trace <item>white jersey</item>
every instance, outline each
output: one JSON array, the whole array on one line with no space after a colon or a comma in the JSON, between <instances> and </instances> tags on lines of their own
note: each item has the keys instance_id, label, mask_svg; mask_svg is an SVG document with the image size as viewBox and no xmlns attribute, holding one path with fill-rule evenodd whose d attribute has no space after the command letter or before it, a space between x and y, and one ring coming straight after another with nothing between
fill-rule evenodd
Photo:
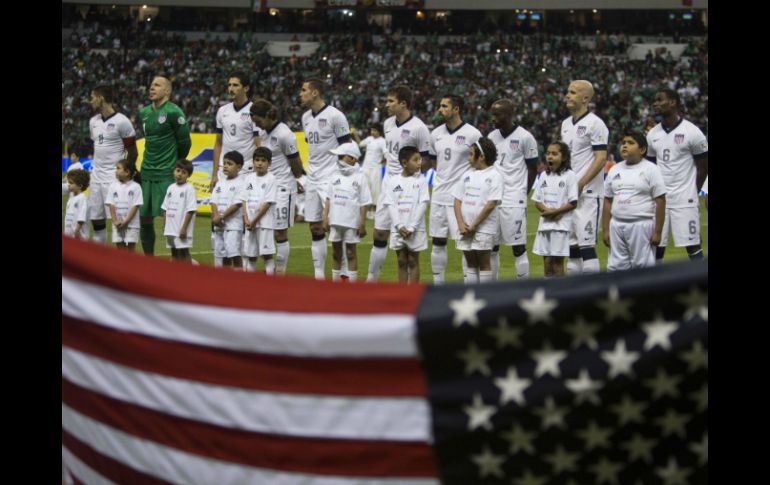
<instances>
[{"instance_id":1,"label":"white jersey","mask_svg":"<svg viewBox=\"0 0 770 485\"><path fill-rule=\"evenodd\" d=\"M395 116L387 118L383 125L386 147L387 173L393 175L397 175L401 173L402 167L398 158L398 154L400 149L406 146L414 147L419 151L422 156L428 156L431 148L431 135L427 127L421 119L413 115L399 125Z\"/></svg>"},{"instance_id":2,"label":"white jersey","mask_svg":"<svg viewBox=\"0 0 770 485\"><path fill-rule=\"evenodd\" d=\"M373 203L365 174L358 170L345 170L346 174L339 170L331 180L325 190L325 199L330 199L329 225L357 229L360 222L360 207L368 205Z\"/></svg>"},{"instance_id":3,"label":"white jersey","mask_svg":"<svg viewBox=\"0 0 770 485\"><path fill-rule=\"evenodd\" d=\"M220 218L231 205L241 203L240 197L243 181L249 176L240 175L232 179L226 178L219 180L211 196L210 202L216 205ZM243 219L241 209L226 219L225 218L224 230L243 230Z\"/></svg>"},{"instance_id":4,"label":"white jersey","mask_svg":"<svg viewBox=\"0 0 770 485\"><path fill-rule=\"evenodd\" d=\"M533 201L542 203L546 208L559 208L570 202L578 202L578 176L571 170L566 170L560 174L545 172L541 173L540 180L535 189L532 199ZM560 220L547 219L540 215L538 231L570 231L572 226L573 216L573 210L562 214Z\"/></svg>"},{"instance_id":5,"label":"white jersey","mask_svg":"<svg viewBox=\"0 0 770 485\"><path fill-rule=\"evenodd\" d=\"M88 202L84 191L76 196L71 196L68 200L66 207L64 230L64 234L70 236L75 236L75 227L78 222L82 222L80 233L80 239L88 239L89 235L88 218Z\"/></svg>"},{"instance_id":6,"label":"white jersey","mask_svg":"<svg viewBox=\"0 0 770 485\"><path fill-rule=\"evenodd\" d=\"M289 188L292 194L297 194L297 188L296 179L293 174L288 159L296 157L299 155L297 140L295 135L289 127L283 122L279 122L268 131L264 132L262 139L262 145L270 149L272 153L271 162L269 166L269 172L275 176L276 184L280 187Z\"/></svg>"},{"instance_id":7,"label":"white jersey","mask_svg":"<svg viewBox=\"0 0 770 485\"><path fill-rule=\"evenodd\" d=\"M124 183L117 181L113 182L109 188L105 204L113 206L117 216L120 220L124 220L132 207L143 206L143 194L141 185L131 179ZM128 229L140 229L140 219L138 211L129 223Z\"/></svg>"},{"instance_id":8,"label":"white jersey","mask_svg":"<svg viewBox=\"0 0 770 485\"><path fill-rule=\"evenodd\" d=\"M438 205L453 206L452 188L470 167L469 156L470 146L480 139L482 135L475 127L463 122L453 131L449 131L445 123L431 131L431 157L436 157L436 172L434 177L432 199Z\"/></svg>"},{"instance_id":9,"label":"white jersey","mask_svg":"<svg viewBox=\"0 0 770 485\"><path fill-rule=\"evenodd\" d=\"M708 143L706 137L698 127L682 118L671 130L665 130L660 122L647 133L648 148L647 157L656 162L661 171L667 190L666 196L667 208L697 207L698 203L698 190L696 186L696 166L694 162L695 158L707 156L708 152Z\"/></svg>"},{"instance_id":10,"label":"white jersey","mask_svg":"<svg viewBox=\"0 0 770 485\"><path fill-rule=\"evenodd\" d=\"M275 204L276 200L276 180L274 175L269 172L263 176L258 176L255 172L245 176L239 198L242 203L246 204L248 216L250 220L254 218L264 203L270 203ZM260 228L273 229L274 213L273 209L268 209L255 226Z\"/></svg>"},{"instance_id":11,"label":"white jersey","mask_svg":"<svg viewBox=\"0 0 770 485\"><path fill-rule=\"evenodd\" d=\"M363 140L359 144L360 147L366 149L362 166L365 168L374 167L378 167L385 156L386 148L386 143L384 138L382 137L375 138L370 135Z\"/></svg>"},{"instance_id":12,"label":"white jersey","mask_svg":"<svg viewBox=\"0 0 770 485\"><path fill-rule=\"evenodd\" d=\"M708 194L708 177L707 175L702 188L703 189L701 189L704 194Z\"/></svg>"},{"instance_id":13,"label":"white jersey","mask_svg":"<svg viewBox=\"0 0 770 485\"><path fill-rule=\"evenodd\" d=\"M501 202L503 193L503 183L501 175L493 165L481 170L472 169L465 172L453 189L452 194L453 198L462 201L461 212L464 222L469 225L473 223L488 201L494 201ZM496 206L489 215L476 229L477 233L497 235L499 228L499 210Z\"/></svg>"},{"instance_id":14,"label":"white jersey","mask_svg":"<svg viewBox=\"0 0 770 485\"><path fill-rule=\"evenodd\" d=\"M408 178L402 174L389 178L388 182L383 188L385 206L391 208L390 212L392 221L391 231L396 232L401 224L413 232L425 232L425 214L430 198L427 180L420 172Z\"/></svg>"},{"instance_id":15,"label":"white jersey","mask_svg":"<svg viewBox=\"0 0 770 485\"><path fill-rule=\"evenodd\" d=\"M497 160L494 165L500 173L504 181L502 207L526 207L528 191L528 166L538 162L538 152L537 143L533 135L525 129L518 125L508 136L504 137L499 129L494 130L488 137L495 145L497 149Z\"/></svg>"},{"instance_id":16,"label":"white jersey","mask_svg":"<svg viewBox=\"0 0 770 485\"><path fill-rule=\"evenodd\" d=\"M251 119L250 108L253 102L249 101L240 108L231 102L219 108L216 114L216 133L222 135L222 148L219 161L220 175L224 175L221 169L223 165L224 155L231 151L238 151L244 157L244 163L240 173L245 174L252 171L253 163L253 153L256 148L254 141L254 136L260 136L261 132Z\"/></svg>"},{"instance_id":17,"label":"white jersey","mask_svg":"<svg viewBox=\"0 0 770 485\"><path fill-rule=\"evenodd\" d=\"M115 171L117 162L125 157L126 147L133 144L136 134L133 126L128 118L121 113L116 112L104 120L101 114L92 117L89 122L90 135L94 143L94 156L92 165L91 184L110 184L116 180Z\"/></svg>"},{"instance_id":18,"label":"white jersey","mask_svg":"<svg viewBox=\"0 0 770 485\"><path fill-rule=\"evenodd\" d=\"M178 237L184 220L187 213L192 212L193 215L188 225L186 235L188 239L192 240L195 223L195 218L197 211L197 204L195 188L188 182L181 185L173 183L168 187L166 195L161 207L166 212L164 231L164 236L173 236Z\"/></svg>"},{"instance_id":19,"label":"white jersey","mask_svg":"<svg viewBox=\"0 0 770 485\"><path fill-rule=\"evenodd\" d=\"M654 199L666 193L666 189L662 177L660 169L654 164L645 159L636 164L629 165L624 161L613 166L609 172L605 181L605 197L613 199L611 214L613 218L625 222L633 222L644 219L652 219L655 215L655 203Z\"/></svg>"},{"instance_id":20,"label":"white jersey","mask_svg":"<svg viewBox=\"0 0 770 485\"><path fill-rule=\"evenodd\" d=\"M333 106L325 105L316 114L309 110L302 115L302 124L309 151L308 170L308 179L310 183L323 184L328 183L329 179L336 174L338 157L329 151L350 139L350 131L348 122L344 114Z\"/></svg>"},{"instance_id":21,"label":"white jersey","mask_svg":"<svg viewBox=\"0 0 770 485\"><path fill-rule=\"evenodd\" d=\"M561 131L561 140L569 146L571 159L571 166L579 180L587 173L595 157L594 151L607 150L609 131L604 122L597 116L591 112L587 112L575 121L571 116L563 121ZM593 198L601 198L603 194L603 180L604 170L600 170L594 178L585 185L581 195Z\"/></svg>"}]
</instances>

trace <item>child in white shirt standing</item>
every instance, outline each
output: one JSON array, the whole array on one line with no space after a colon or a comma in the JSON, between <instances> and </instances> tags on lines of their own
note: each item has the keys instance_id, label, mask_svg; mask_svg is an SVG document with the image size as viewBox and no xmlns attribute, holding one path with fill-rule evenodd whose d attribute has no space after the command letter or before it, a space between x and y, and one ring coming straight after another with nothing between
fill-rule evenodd
<instances>
[{"instance_id":1,"label":"child in white shirt standing","mask_svg":"<svg viewBox=\"0 0 770 485\"><path fill-rule=\"evenodd\" d=\"M134 163L124 159L118 161L116 165L116 175L117 181L113 182L109 187L105 204L109 209L112 222L112 242L120 249L134 250L139 237L140 221L137 215L139 207L143 205L143 195L141 187L141 177Z\"/></svg>"},{"instance_id":2,"label":"child in white shirt standing","mask_svg":"<svg viewBox=\"0 0 770 485\"><path fill-rule=\"evenodd\" d=\"M239 175L244 163L243 155L237 151L230 151L223 156L223 171L224 177L220 178L212 193L211 204L212 214L211 218L214 237L214 245L213 250L216 258L221 258L223 267L241 268L241 258L243 235L243 217L241 211L242 203L239 199L244 177Z\"/></svg>"},{"instance_id":3,"label":"child in white shirt standing","mask_svg":"<svg viewBox=\"0 0 770 485\"><path fill-rule=\"evenodd\" d=\"M67 172L67 178L68 190L71 194L67 202L65 215L64 234L73 237L86 240L89 238L88 217L88 205L85 190L89 187L90 175L86 170L80 169L75 169Z\"/></svg>"},{"instance_id":4,"label":"child in white shirt standing","mask_svg":"<svg viewBox=\"0 0 770 485\"><path fill-rule=\"evenodd\" d=\"M191 162L185 159L180 159L175 163L173 175L176 182L169 186L161 208L164 212L164 236L166 236L166 247L171 249L172 259L191 262L190 249L193 245L193 232L195 216L197 212L197 200L194 187L188 183L188 178L193 174L193 166Z\"/></svg>"}]
</instances>

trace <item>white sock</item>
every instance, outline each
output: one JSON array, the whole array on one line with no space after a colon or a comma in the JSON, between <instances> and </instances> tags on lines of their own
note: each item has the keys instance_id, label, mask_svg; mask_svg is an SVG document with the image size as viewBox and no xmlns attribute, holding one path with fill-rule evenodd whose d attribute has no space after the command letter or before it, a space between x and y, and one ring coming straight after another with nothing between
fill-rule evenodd
<instances>
[{"instance_id":1,"label":"white sock","mask_svg":"<svg viewBox=\"0 0 770 485\"><path fill-rule=\"evenodd\" d=\"M105 229L95 230L93 230L92 240L96 242L98 242L102 244L106 244L107 236L106 231L106 227Z\"/></svg>"},{"instance_id":2,"label":"white sock","mask_svg":"<svg viewBox=\"0 0 770 485\"><path fill-rule=\"evenodd\" d=\"M288 240L276 244L276 259L275 265L277 274L285 274L287 266L290 250L290 244Z\"/></svg>"},{"instance_id":3,"label":"white sock","mask_svg":"<svg viewBox=\"0 0 770 485\"><path fill-rule=\"evenodd\" d=\"M265 273L268 275L273 275L275 272L275 260L276 259L272 258L268 260L265 260Z\"/></svg>"},{"instance_id":4,"label":"white sock","mask_svg":"<svg viewBox=\"0 0 770 485\"><path fill-rule=\"evenodd\" d=\"M464 253L461 257L461 263L463 274L464 275L468 268L467 263L467 261L464 255Z\"/></svg>"},{"instance_id":5,"label":"white sock","mask_svg":"<svg viewBox=\"0 0 770 485\"><path fill-rule=\"evenodd\" d=\"M373 246L370 255L369 267L367 281L377 281L379 277L381 270L387 255L387 247L381 247Z\"/></svg>"},{"instance_id":6,"label":"white sock","mask_svg":"<svg viewBox=\"0 0 770 485\"><path fill-rule=\"evenodd\" d=\"M481 283L485 283L494 281L493 276L493 271L489 270L491 271L480 271L478 272L479 278L479 282Z\"/></svg>"},{"instance_id":7,"label":"white sock","mask_svg":"<svg viewBox=\"0 0 770 485\"><path fill-rule=\"evenodd\" d=\"M600 272L600 266L598 258L594 258L589 260L584 260L582 264L582 270L583 274L591 274Z\"/></svg>"},{"instance_id":8,"label":"white sock","mask_svg":"<svg viewBox=\"0 0 770 485\"><path fill-rule=\"evenodd\" d=\"M431 264L434 284L444 284L445 269L447 264L447 253L446 246L441 246L433 245L431 253Z\"/></svg>"},{"instance_id":9,"label":"white sock","mask_svg":"<svg viewBox=\"0 0 770 485\"><path fill-rule=\"evenodd\" d=\"M357 271L352 271L348 270L348 280L349 282L353 282L357 281Z\"/></svg>"},{"instance_id":10,"label":"white sock","mask_svg":"<svg viewBox=\"0 0 770 485\"><path fill-rule=\"evenodd\" d=\"M527 279L529 275L529 262L528 255L525 251L525 253L515 258L515 266L517 275L517 279Z\"/></svg>"},{"instance_id":11,"label":"white sock","mask_svg":"<svg viewBox=\"0 0 770 485\"><path fill-rule=\"evenodd\" d=\"M499 278L500 259L500 255L499 251L493 251L490 258L492 275L493 275L493 280L498 280Z\"/></svg>"},{"instance_id":12,"label":"white sock","mask_svg":"<svg viewBox=\"0 0 770 485\"><path fill-rule=\"evenodd\" d=\"M567 267L567 275L581 274L583 269L583 262L582 258L568 258Z\"/></svg>"},{"instance_id":13,"label":"white sock","mask_svg":"<svg viewBox=\"0 0 770 485\"><path fill-rule=\"evenodd\" d=\"M215 253L214 258L214 267L221 267L223 266L223 262L221 257L217 257ZM213 231L211 233L211 246L213 252L215 249L215 235Z\"/></svg>"},{"instance_id":14,"label":"white sock","mask_svg":"<svg viewBox=\"0 0 770 485\"><path fill-rule=\"evenodd\" d=\"M244 271L247 272L255 272L256 268L256 260L253 261L248 258L243 258Z\"/></svg>"},{"instance_id":15,"label":"white sock","mask_svg":"<svg viewBox=\"0 0 770 485\"><path fill-rule=\"evenodd\" d=\"M464 272L464 280L465 284L475 284L479 282L479 273L477 268L467 268Z\"/></svg>"},{"instance_id":16,"label":"white sock","mask_svg":"<svg viewBox=\"0 0 770 485\"><path fill-rule=\"evenodd\" d=\"M332 274L332 281L341 281L341 270L337 270L333 269L331 270Z\"/></svg>"},{"instance_id":17,"label":"white sock","mask_svg":"<svg viewBox=\"0 0 770 485\"><path fill-rule=\"evenodd\" d=\"M323 239L311 242L311 253L313 262L315 277L317 279L323 280L325 277L324 273L325 269L325 262L327 250L326 242L325 238Z\"/></svg>"},{"instance_id":18,"label":"white sock","mask_svg":"<svg viewBox=\"0 0 770 485\"><path fill-rule=\"evenodd\" d=\"M341 274L347 277L348 273L348 265L346 248L346 244L343 240L342 245L342 250L340 270Z\"/></svg>"}]
</instances>

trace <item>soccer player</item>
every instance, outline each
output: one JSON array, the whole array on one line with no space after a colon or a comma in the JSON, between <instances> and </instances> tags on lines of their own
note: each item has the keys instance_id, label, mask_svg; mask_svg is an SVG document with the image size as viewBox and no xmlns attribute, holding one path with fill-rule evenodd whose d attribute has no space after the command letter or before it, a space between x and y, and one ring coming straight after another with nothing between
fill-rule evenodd
<instances>
[{"instance_id":1,"label":"soccer player","mask_svg":"<svg viewBox=\"0 0 770 485\"><path fill-rule=\"evenodd\" d=\"M527 221L526 210L528 194L531 189L537 174L538 151L536 139L529 131L513 124L514 106L510 99L500 99L492 104L490 111L496 129L489 134L489 138L496 146L498 159L495 166L503 178L503 199L499 208L500 234L500 244L511 246L514 257L517 279L527 278L529 274L529 259L526 251L527 233ZM497 279L499 268L499 244L493 248L491 259L493 279Z\"/></svg>"},{"instance_id":2,"label":"soccer player","mask_svg":"<svg viewBox=\"0 0 770 485\"><path fill-rule=\"evenodd\" d=\"M387 164L385 176L382 183L386 184L390 178L397 178L403 169L398 157L400 149L407 146L415 147L421 155L424 171L430 166L430 134L424 122L412 114L411 110L413 99L412 91L406 85L397 85L390 88L387 94L387 109L390 116L384 123L386 149L385 156ZM389 211L384 207L384 196L381 191L378 197L375 218L373 240L373 246L371 251L367 281L377 281L387 255L387 245L392 223Z\"/></svg>"},{"instance_id":3,"label":"soccer player","mask_svg":"<svg viewBox=\"0 0 770 485\"><path fill-rule=\"evenodd\" d=\"M123 114L115 110L112 87L101 85L94 88L91 92L90 106L97 113L89 121L90 135L94 142L94 156L92 166L89 201L90 217L93 229L93 240L102 243L106 243L106 219L109 215L106 205L110 187L115 180L116 163L124 158L133 163L137 160L138 154L136 146L136 133L130 120Z\"/></svg>"},{"instance_id":4,"label":"soccer player","mask_svg":"<svg viewBox=\"0 0 770 485\"><path fill-rule=\"evenodd\" d=\"M595 248L599 226L602 196L604 187L603 182L604 167L607 159L607 149L609 132L604 122L587 108L594 95L594 89L591 83L585 80L576 80L569 84L565 100L571 115L563 121L561 129L561 140L569 146L572 169L578 177L578 204L573 216L573 226L570 236L570 252L567 268L567 274L598 273L600 268Z\"/></svg>"},{"instance_id":5,"label":"soccer player","mask_svg":"<svg viewBox=\"0 0 770 485\"><path fill-rule=\"evenodd\" d=\"M661 171L666 187L666 209L661 242L657 249L656 258L659 262L663 259L670 231L672 232L675 246L685 248L691 260L702 259L703 255L701 246L698 192L703 185L708 173L708 142L701 130L692 123L680 116L681 102L677 92L668 88L657 91L653 104L654 111L663 119L647 133L647 158L657 164Z\"/></svg>"},{"instance_id":6,"label":"soccer player","mask_svg":"<svg viewBox=\"0 0 770 485\"><path fill-rule=\"evenodd\" d=\"M612 271L655 266L656 249L661 240L661 236L665 214L665 187L659 167L643 158L647 151L647 141L642 133L629 133L623 136L621 144L621 155L624 161L613 166L608 173L605 183L605 193L603 215L603 240L609 251L607 270Z\"/></svg>"},{"instance_id":7,"label":"soccer player","mask_svg":"<svg viewBox=\"0 0 770 485\"><path fill-rule=\"evenodd\" d=\"M139 237L139 228L140 230L138 211L143 202L141 187L141 179L134 162L125 159L117 162L115 171L117 180L111 184L106 201L112 221L112 242L120 249L126 249L133 252Z\"/></svg>"},{"instance_id":8,"label":"soccer player","mask_svg":"<svg viewBox=\"0 0 770 485\"><path fill-rule=\"evenodd\" d=\"M308 78L302 85L300 93L301 105L309 109L302 115L302 126L309 149L309 153L305 208L305 218L309 225L312 238L311 251L316 279L324 279L325 263L327 250L323 225L324 189L337 173L337 156L331 153L332 149L352 140L348 122L344 114L336 108L326 104L323 97L324 91L324 82L316 78Z\"/></svg>"},{"instance_id":9,"label":"soccer player","mask_svg":"<svg viewBox=\"0 0 770 485\"><path fill-rule=\"evenodd\" d=\"M246 176L239 174L244 164L243 155L239 152L234 150L225 154L223 160L223 170L225 177L219 180L212 193L211 204L211 219L214 230L214 243L212 247L215 257L221 258L223 267L241 268L241 258L243 234L243 218L241 209L242 203L239 199L243 181Z\"/></svg>"},{"instance_id":10,"label":"soccer player","mask_svg":"<svg viewBox=\"0 0 770 485\"><path fill-rule=\"evenodd\" d=\"M65 213L64 234L79 239L88 239L88 202L84 192L89 187L90 175L86 170L80 169L75 169L67 173L68 190L70 194L66 207Z\"/></svg>"},{"instance_id":11,"label":"soccer player","mask_svg":"<svg viewBox=\"0 0 770 485\"><path fill-rule=\"evenodd\" d=\"M191 262L190 249L193 245L193 232L197 207L196 193L194 187L188 183L188 178L193 174L193 164L185 159L180 159L175 164L173 173L175 183L169 186L161 207L164 219L164 236L166 236L166 247L171 249L172 259Z\"/></svg>"},{"instance_id":12,"label":"soccer player","mask_svg":"<svg viewBox=\"0 0 770 485\"><path fill-rule=\"evenodd\" d=\"M175 183L175 166L177 160L185 160L191 147L190 131L186 118L180 107L170 101L172 82L165 77L160 75L153 78L149 90L149 98L152 103L141 109L139 113L145 136L145 146L141 169L143 204L140 210L140 237L144 254L154 255L155 233L153 218L162 214L161 206L169 186Z\"/></svg>"},{"instance_id":13,"label":"soccer player","mask_svg":"<svg viewBox=\"0 0 770 485\"><path fill-rule=\"evenodd\" d=\"M382 135L382 128L378 125L370 127L370 135L362 140L357 132L351 134L353 138L358 144L360 148L365 149L364 159L362 163L362 169L367 179L371 195L375 202L378 198L381 190L382 176L382 169L385 162L385 155L386 149L385 140ZM374 219L374 205L367 212L367 219Z\"/></svg>"},{"instance_id":14,"label":"soccer player","mask_svg":"<svg viewBox=\"0 0 770 485\"><path fill-rule=\"evenodd\" d=\"M433 244L431 255L431 262L434 284L444 284L447 253L446 247L448 238L458 239L459 234L454 209L453 187L469 168L469 157L470 149L482 136L478 129L464 122L461 117L464 102L461 97L448 93L441 99L438 112L444 123L431 132L431 157L435 171L430 211L430 234Z\"/></svg>"},{"instance_id":15,"label":"soccer player","mask_svg":"<svg viewBox=\"0 0 770 485\"><path fill-rule=\"evenodd\" d=\"M275 271L275 262L273 256L276 252L273 232L274 212L273 207L276 200L276 182L275 177L269 170L272 154L270 149L261 146L254 151L253 158L254 171L246 177L243 183L240 198L244 227L246 231L243 237L243 250L245 268L247 272L255 272L257 257L262 256L265 266L265 274L272 275Z\"/></svg>"},{"instance_id":16,"label":"soccer player","mask_svg":"<svg viewBox=\"0 0 770 485\"><path fill-rule=\"evenodd\" d=\"M288 229L294 225L297 200L300 192L304 192L304 188L299 180L303 172L302 162L298 150L296 138L293 132L285 123L280 120L278 108L265 99L256 98L251 105L251 117L255 124L263 130L264 134L262 142L264 147L269 148L272 154L269 170L275 177L276 183L276 197L273 222L276 251L275 270L276 274L285 274L290 252L290 244L288 238Z\"/></svg>"}]
</instances>

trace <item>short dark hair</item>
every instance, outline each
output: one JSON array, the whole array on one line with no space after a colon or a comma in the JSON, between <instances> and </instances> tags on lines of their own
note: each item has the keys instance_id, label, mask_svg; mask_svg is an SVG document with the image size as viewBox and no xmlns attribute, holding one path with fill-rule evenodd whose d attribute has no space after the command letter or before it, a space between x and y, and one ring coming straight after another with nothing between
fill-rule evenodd
<instances>
[{"instance_id":1,"label":"short dark hair","mask_svg":"<svg viewBox=\"0 0 770 485\"><path fill-rule=\"evenodd\" d=\"M264 117L275 120L279 120L278 113L278 108L269 101L265 99L261 98L254 98L252 101L252 105L250 109L250 113L260 117Z\"/></svg>"},{"instance_id":2,"label":"short dark hair","mask_svg":"<svg viewBox=\"0 0 770 485\"><path fill-rule=\"evenodd\" d=\"M656 91L659 93L664 93L668 99L674 100L678 108L682 107L681 99L677 91L669 88L661 88Z\"/></svg>"},{"instance_id":3,"label":"short dark hair","mask_svg":"<svg viewBox=\"0 0 770 485\"><path fill-rule=\"evenodd\" d=\"M450 93L442 95L442 99L449 99L449 100L453 107L457 107L461 113L464 107L464 100L460 96Z\"/></svg>"},{"instance_id":4,"label":"short dark hair","mask_svg":"<svg viewBox=\"0 0 770 485\"><path fill-rule=\"evenodd\" d=\"M317 78L308 78L303 82L309 84L310 88L318 91L319 96L323 96L325 87L324 83L321 79Z\"/></svg>"},{"instance_id":5,"label":"short dark hair","mask_svg":"<svg viewBox=\"0 0 770 485\"><path fill-rule=\"evenodd\" d=\"M486 137L482 137L477 142L480 146L483 154L487 163L487 166L491 166L495 163L497 156L497 150L494 144L490 139ZM479 159L478 147L480 147L475 144L471 146L476 148L476 153L473 159Z\"/></svg>"},{"instance_id":6,"label":"short dark hair","mask_svg":"<svg viewBox=\"0 0 770 485\"><path fill-rule=\"evenodd\" d=\"M225 153L223 157L223 162L225 159L230 160L239 166L243 166L244 162L243 155L239 152L233 150Z\"/></svg>"},{"instance_id":7,"label":"short dark hair","mask_svg":"<svg viewBox=\"0 0 770 485\"><path fill-rule=\"evenodd\" d=\"M253 160L256 160L258 158L263 158L271 162L272 158L272 151L266 147L262 146L257 147L253 154Z\"/></svg>"},{"instance_id":8,"label":"short dark hair","mask_svg":"<svg viewBox=\"0 0 770 485\"><path fill-rule=\"evenodd\" d=\"M74 169L66 173L67 180L70 181L79 187L84 191L89 187L90 179L90 173L83 169Z\"/></svg>"},{"instance_id":9,"label":"short dark hair","mask_svg":"<svg viewBox=\"0 0 770 485\"><path fill-rule=\"evenodd\" d=\"M633 131L629 131L623 134L623 138L628 137L632 138L639 146L640 148L644 149L646 155L648 148L648 144L645 136L639 132Z\"/></svg>"},{"instance_id":10,"label":"short dark hair","mask_svg":"<svg viewBox=\"0 0 770 485\"><path fill-rule=\"evenodd\" d=\"M250 91L251 88L250 83L250 78L244 72L240 71L236 71L229 74L228 79L233 78L238 78L242 85Z\"/></svg>"},{"instance_id":11,"label":"short dark hair","mask_svg":"<svg viewBox=\"0 0 770 485\"><path fill-rule=\"evenodd\" d=\"M193 174L193 163L186 159L180 159L175 162L174 168L179 168L186 171L189 177Z\"/></svg>"},{"instance_id":12,"label":"short dark hair","mask_svg":"<svg viewBox=\"0 0 770 485\"><path fill-rule=\"evenodd\" d=\"M114 101L114 92L112 87L107 85L99 85L92 89L92 92L96 93L99 96L103 97L105 102L112 104Z\"/></svg>"},{"instance_id":13,"label":"short dark hair","mask_svg":"<svg viewBox=\"0 0 770 485\"><path fill-rule=\"evenodd\" d=\"M141 176L136 166L135 161L130 161L126 159L118 160L117 165L123 166L124 170L126 170L130 175L131 179L136 182L141 184Z\"/></svg>"},{"instance_id":14,"label":"short dark hair","mask_svg":"<svg viewBox=\"0 0 770 485\"><path fill-rule=\"evenodd\" d=\"M396 85L388 88L387 94L393 96L400 102L404 102L407 108L411 108L412 104L413 96L411 89L405 85Z\"/></svg>"},{"instance_id":15,"label":"short dark hair","mask_svg":"<svg viewBox=\"0 0 770 485\"><path fill-rule=\"evenodd\" d=\"M400 149L398 153L398 161L402 164L412 158L414 154L420 154L419 150L415 147L411 146L405 146Z\"/></svg>"},{"instance_id":16,"label":"short dark hair","mask_svg":"<svg viewBox=\"0 0 770 485\"><path fill-rule=\"evenodd\" d=\"M562 156L562 162L559 168L556 173L558 174L568 169L571 169L571 156L569 146L565 143L561 141L553 141L548 144L546 148L549 146L555 145L559 147L559 150Z\"/></svg>"}]
</instances>

